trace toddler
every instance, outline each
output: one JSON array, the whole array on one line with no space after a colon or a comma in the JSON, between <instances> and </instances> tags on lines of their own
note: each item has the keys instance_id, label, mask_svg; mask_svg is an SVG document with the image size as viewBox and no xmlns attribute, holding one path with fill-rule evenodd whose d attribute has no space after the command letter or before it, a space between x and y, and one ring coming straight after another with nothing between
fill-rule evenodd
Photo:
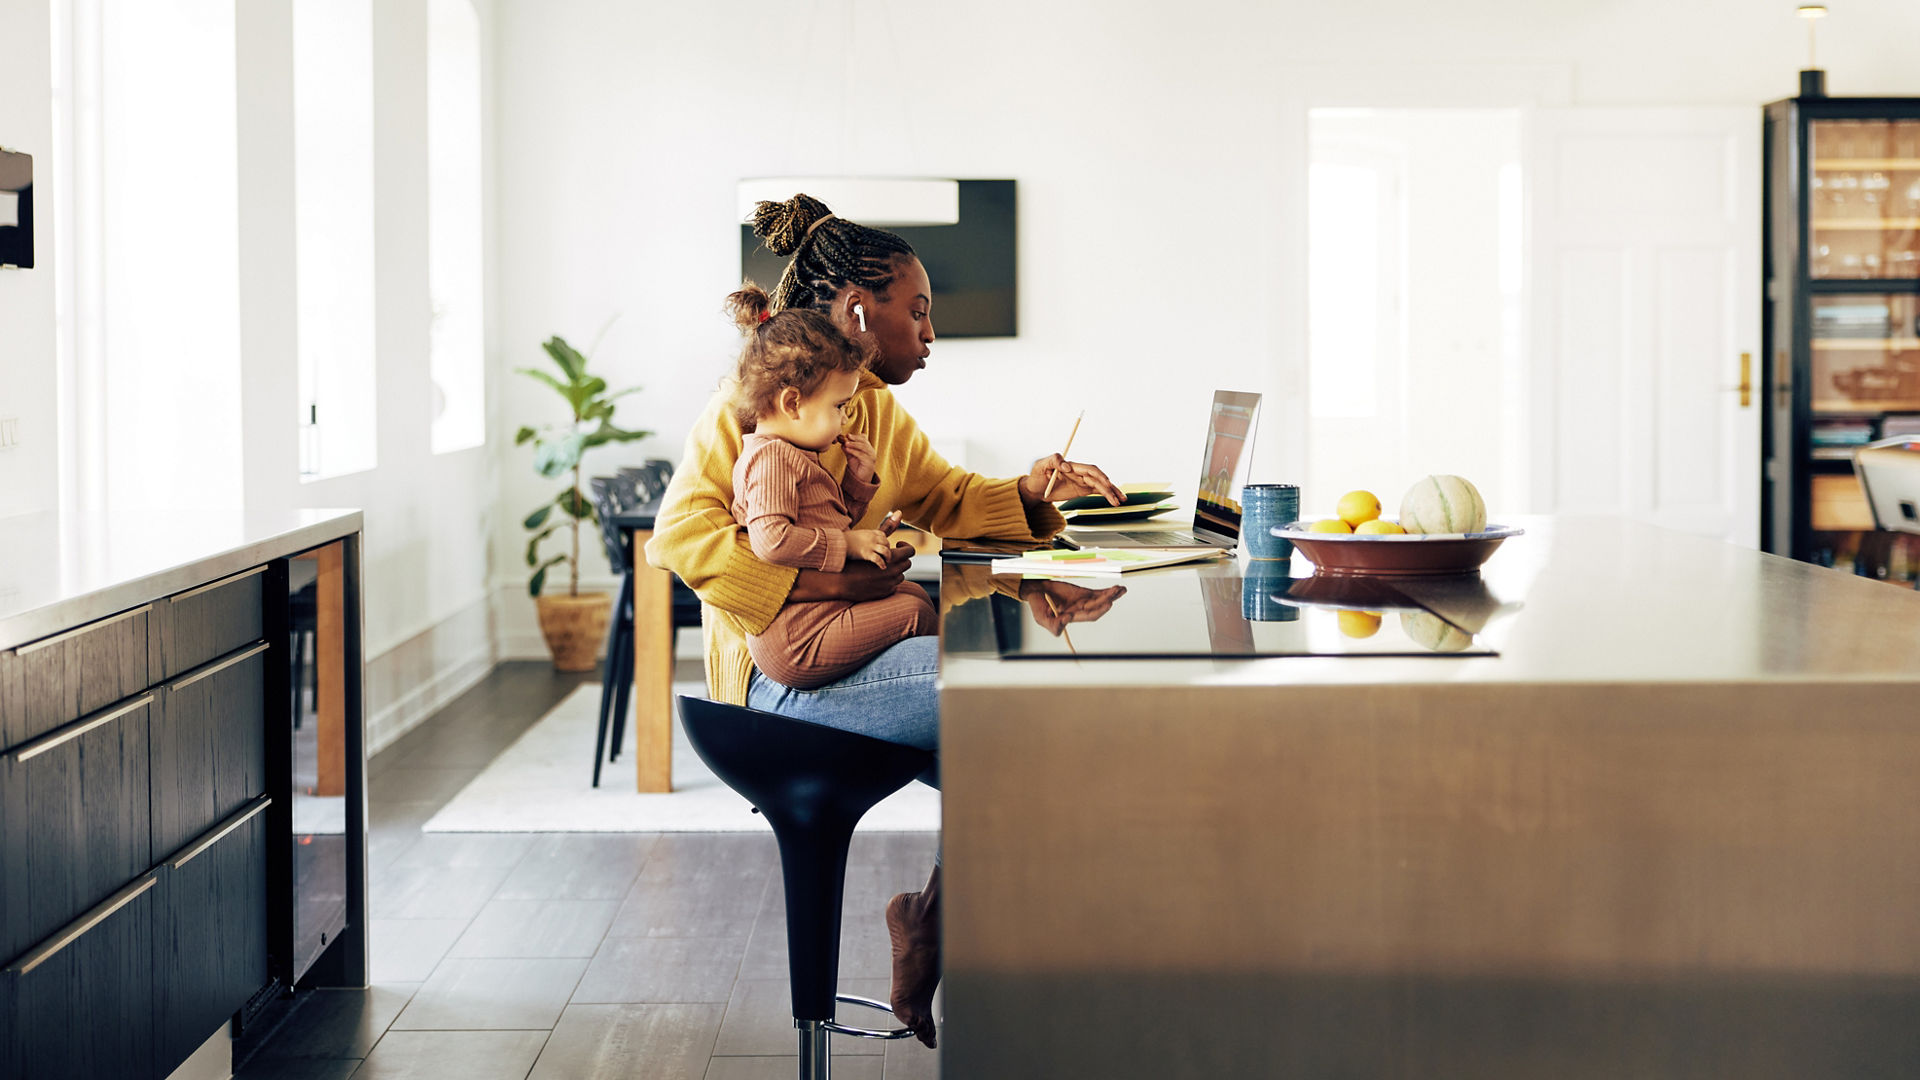
<instances>
[{"instance_id":1,"label":"toddler","mask_svg":"<svg viewBox=\"0 0 1920 1080\"><path fill-rule=\"evenodd\" d=\"M852 558L887 565L890 543L888 530L851 528L865 513L879 486L872 444L858 432L847 430L846 406L857 390L866 355L821 313L796 309L768 315L767 295L751 285L733 298L734 315L748 336L738 364L734 411L745 438L733 472L732 517L746 527L753 552L765 561L783 566L837 572ZM859 603L841 600L788 603L761 634L748 636L748 651L759 670L774 681L796 689L818 688L857 670L889 646L909 637L937 634L937 615L926 593L917 584L903 581L890 597ZM846 455L845 473L837 482L820 460L820 452L838 442Z\"/></svg>"}]
</instances>

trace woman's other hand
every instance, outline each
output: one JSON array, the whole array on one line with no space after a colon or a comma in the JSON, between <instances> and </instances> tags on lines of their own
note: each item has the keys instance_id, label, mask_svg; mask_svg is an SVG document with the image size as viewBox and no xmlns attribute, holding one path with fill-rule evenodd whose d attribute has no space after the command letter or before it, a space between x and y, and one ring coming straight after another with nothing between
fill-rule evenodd
<instances>
[{"instance_id":1,"label":"woman's other hand","mask_svg":"<svg viewBox=\"0 0 1920 1080\"><path fill-rule=\"evenodd\" d=\"M1070 623L1096 621L1107 613L1118 599L1125 595L1127 588L1118 585L1096 590L1066 582L1034 579L1021 582L1020 597L1029 607L1036 622L1057 638Z\"/></svg>"},{"instance_id":2,"label":"woman's other hand","mask_svg":"<svg viewBox=\"0 0 1920 1080\"><path fill-rule=\"evenodd\" d=\"M883 568L887 567L891 547L887 530L877 529L846 530L846 556L848 560L861 559Z\"/></svg>"},{"instance_id":3,"label":"woman's other hand","mask_svg":"<svg viewBox=\"0 0 1920 1080\"><path fill-rule=\"evenodd\" d=\"M902 580L913 555L913 548L903 543L897 543L889 550L886 565L878 566L864 562L849 562L839 573L804 569L799 571L788 597L789 602L828 600L843 600L861 602L880 599L892 594Z\"/></svg>"},{"instance_id":4,"label":"woman's other hand","mask_svg":"<svg viewBox=\"0 0 1920 1080\"><path fill-rule=\"evenodd\" d=\"M1060 454L1056 453L1036 462L1031 472L1019 481L1020 494L1025 503L1034 504L1041 502L1044 493L1046 501L1055 502L1087 495L1098 495L1106 498L1111 505L1120 506L1126 497L1101 469L1090 464L1068 461ZM1051 491L1046 490L1051 481ZM1053 477L1057 469L1058 479Z\"/></svg>"}]
</instances>

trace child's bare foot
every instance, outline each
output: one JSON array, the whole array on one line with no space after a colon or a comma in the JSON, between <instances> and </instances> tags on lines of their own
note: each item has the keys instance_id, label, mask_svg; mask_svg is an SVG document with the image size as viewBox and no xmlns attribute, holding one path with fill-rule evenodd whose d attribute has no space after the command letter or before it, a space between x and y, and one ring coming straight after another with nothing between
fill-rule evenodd
<instances>
[{"instance_id":1,"label":"child's bare foot","mask_svg":"<svg viewBox=\"0 0 1920 1080\"><path fill-rule=\"evenodd\" d=\"M885 914L891 943L892 963L892 984L890 1003L896 1018L930 1048L936 1047L936 1032L932 1011L932 999L940 977L940 939L938 885L939 871L937 866L927 888L923 892L898 894L888 903Z\"/></svg>"}]
</instances>

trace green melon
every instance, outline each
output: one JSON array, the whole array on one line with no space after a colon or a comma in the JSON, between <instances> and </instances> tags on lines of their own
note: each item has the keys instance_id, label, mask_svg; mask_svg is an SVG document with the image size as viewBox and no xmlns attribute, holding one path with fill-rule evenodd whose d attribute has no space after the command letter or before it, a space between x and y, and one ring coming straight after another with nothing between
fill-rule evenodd
<instances>
[{"instance_id":1,"label":"green melon","mask_svg":"<svg viewBox=\"0 0 1920 1080\"><path fill-rule=\"evenodd\" d=\"M1484 501L1475 487L1462 477L1450 475L1431 475L1419 481L1408 490L1401 503L1399 522L1408 533L1474 533L1484 531L1487 521Z\"/></svg>"}]
</instances>

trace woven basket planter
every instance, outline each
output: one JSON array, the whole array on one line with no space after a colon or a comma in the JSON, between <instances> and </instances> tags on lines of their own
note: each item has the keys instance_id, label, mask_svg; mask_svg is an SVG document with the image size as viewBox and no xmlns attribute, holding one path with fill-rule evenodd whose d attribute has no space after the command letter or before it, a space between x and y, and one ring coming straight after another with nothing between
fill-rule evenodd
<instances>
[{"instance_id":1,"label":"woven basket planter","mask_svg":"<svg viewBox=\"0 0 1920 1080\"><path fill-rule=\"evenodd\" d=\"M560 595L536 597L538 621L552 656L556 670L568 672L590 671L595 669L597 651L606 635L612 600L608 593L584 593L577 596Z\"/></svg>"}]
</instances>

